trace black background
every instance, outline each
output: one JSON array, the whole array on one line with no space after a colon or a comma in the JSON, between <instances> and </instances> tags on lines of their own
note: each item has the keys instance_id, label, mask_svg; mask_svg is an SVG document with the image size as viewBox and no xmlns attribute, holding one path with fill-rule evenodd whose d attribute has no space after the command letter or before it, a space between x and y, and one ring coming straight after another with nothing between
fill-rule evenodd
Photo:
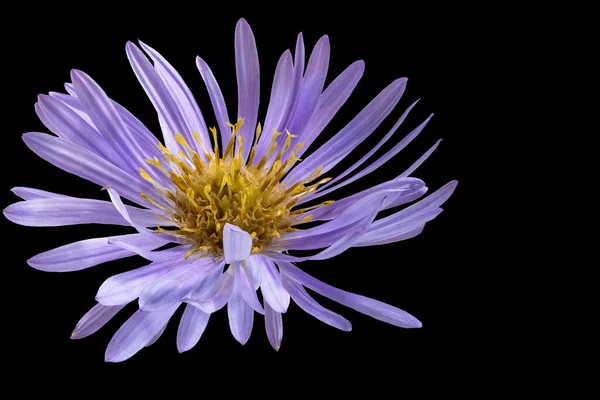
<instances>
[{"instance_id":1,"label":"black background","mask_svg":"<svg viewBox=\"0 0 600 400\"><path fill-rule=\"evenodd\" d=\"M245 16L255 33L261 65L261 103L259 120L263 122L276 63L283 50L294 48L297 33L303 31L308 54L320 36L328 33L332 49L327 84L357 58L366 61L366 71L354 93L312 148L324 143L396 77L409 77L407 89L397 108L367 142L341 164L347 167L378 141L412 101L422 99L382 153L433 112L433 120L415 141L378 171L330 196L335 199L397 176L440 138L444 139L430 159L412 175L424 179L431 191L456 178L460 182L454 196L442 207L446 210L415 239L384 246L352 249L331 260L303 264L301 268L331 285L387 302L408 311L422 321L423 329L406 330L386 324L315 295L321 304L347 317L354 325L348 334L321 323L292 304L284 318L284 336L280 352L273 351L266 338L263 316L256 314L253 335L243 347L230 334L225 309L215 313L196 348L179 355L174 341L182 308L175 314L159 341L121 364L104 363L104 350L113 334L138 306L130 304L96 334L78 341L68 338L79 318L95 304L94 296L101 283L111 275L144 265L142 258L129 258L70 273L44 273L27 266L26 258L76 240L131 232L128 228L96 225L48 228L22 227L2 219L5 291L9 299L4 322L10 360L18 371L44 375L82 370L107 374L139 371L144 368L181 370L189 367L202 374L218 363L240 366L251 362L277 369L304 362L321 366L334 364L357 370L378 368L389 372L405 364L425 375L441 369L456 372L455 362L470 364L478 353L481 310L472 306L477 296L475 288L485 284L479 265L479 232L472 227L478 169L472 159L482 140L462 121L467 113L462 75L477 67L464 61L470 50L464 34L468 29L458 11L430 10L427 5L421 9L380 9L328 12L318 9L288 10L280 7L272 11L235 9L213 12L209 9L178 8L145 16L116 10L105 13L95 10L50 15L41 10L22 20L23 31L8 38L4 53L8 62L4 85L10 104L3 129L4 152L1 198L2 209L18 199L8 190L15 186L32 187L75 196L106 199L99 187L53 167L28 150L19 136L28 131L47 131L32 109L38 93L61 91L72 67L85 71L103 87L107 94L135 114L154 134L161 134L155 112L129 66L124 49L126 41L140 39L156 49L178 70L193 91L208 124L215 125L207 93L193 61L198 54L210 65L219 82L232 116L237 106L233 40L236 21ZM330 175L344 171L338 166Z\"/></svg>"}]
</instances>

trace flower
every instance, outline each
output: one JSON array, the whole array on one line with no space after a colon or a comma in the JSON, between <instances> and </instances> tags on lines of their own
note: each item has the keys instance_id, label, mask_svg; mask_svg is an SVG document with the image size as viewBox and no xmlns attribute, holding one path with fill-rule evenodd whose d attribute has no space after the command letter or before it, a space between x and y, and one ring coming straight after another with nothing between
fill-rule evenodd
<instances>
[{"instance_id":1,"label":"flower","mask_svg":"<svg viewBox=\"0 0 600 400\"><path fill-rule=\"evenodd\" d=\"M299 34L294 55L286 50L277 64L267 113L262 126L258 121L259 87L259 63L254 36L244 18L236 25L235 50L238 91L238 118L232 121L214 74L202 58L195 61L207 88L219 127L207 129L202 113L180 75L157 51L140 42L141 49L129 41L125 49L135 74L158 112L164 145L134 116L114 101L85 73L73 69L65 94L40 95L35 107L38 117L56 136L35 132L22 135L26 145L40 157L66 171L102 186L111 201L78 198L19 186L12 191L24 200L8 206L3 213L11 221L26 226L55 226L94 223L132 226L137 233L78 241L31 257L27 263L38 270L57 272L74 271L138 254L150 261L148 265L110 277L98 288L97 303L78 323L71 337L78 339L93 334L129 303L137 300L140 308L119 328L108 345L105 358L109 362L124 361L159 338L175 311L185 303L177 335L178 351L188 351L199 341L211 314L226 306L232 335L243 345L250 336L255 312L263 313L268 339L277 351L283 335L282 317L292 299L301 308L321 321L344 331L352 330L349 320L317 304L305 288L379 320L405 328L421 328L421 323L409 313L378 301L329 286L302 271L295 263L332 258L351 247L381 245L415 237L443 210L439 207L450 197L457 184L454 180L421 200L428 190L423 181L409 176L430 156L439 142L394 179L334 202L322 198L379 168L413 140L429 122L428 118L380 158L367 162L394 133L417 102L411 105L381 141L357 162L333 179L323 177L373 132L395 107L407 86L405 77L392 82L337 134L310 155L300 159L345 102L362 76L364 62L354 62L324 89L329 60L329 41L326 35L317 42L305 67L303 37ZM380 211L418 201L384 218L376 219ZM295 250L312 250L312 256L289 255ZM124 205L122 197L141 206ZM306 203L319 199L320 203L307 207ZM263 303L256 296L260 287ZM305 227L310 220L319 224Z\"/></svg>"}]
</instances>

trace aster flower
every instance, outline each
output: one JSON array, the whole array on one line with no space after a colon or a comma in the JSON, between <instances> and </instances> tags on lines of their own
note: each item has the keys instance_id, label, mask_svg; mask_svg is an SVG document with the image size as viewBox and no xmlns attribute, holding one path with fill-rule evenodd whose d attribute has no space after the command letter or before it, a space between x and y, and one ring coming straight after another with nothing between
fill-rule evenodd
<instances>
[{"instance_id":1,"label":"aster flower","mask_svg":"<svg viewBox=\"0 0 600 400\"><path fill-rule=\"evenodd\" d=\"M55 136L33 131L22 136L30 150L53 165L101 186L107 194L107 201L78 198L19 186L12 191L23 200L4 209L5 218L26 226L58 226L94 223L130 226L137 233L78 241L37 255L28 260L29 265L43 271L60 272L80 270L137 254L151 262L146 266L112 276L101 285L96 296L97 304L82 317L71 336L76 339L93 334L130 302L137 301L140 308L117 330L106 350L105 361L121 362L158 340L176 309L186 306L178 327L177 346L180 352L190 350L199 340L212 314L226 306L232 335L244 345L252 332L255 312L263 315L269 342L278 351L283 335L282 314L286 312L291 299L306 312L329 325L345 331L351 330L350 321L318 304L305 288L374 318L403 328L419 328L422 324L409 313L376 300L337 289L306 274L296 264L304 261L329 259L352 247L383 245L415 237L443 210L439 207L450 197L458 182L453 181L422 199L428 189L422 180L409 176L434 152L437 143L396 178L333 202L329 194L375 171L411 142L427 126L430 116L382 156L371 161L373 154L390 139L416 103L411 105L376 146L336 178L325 177L329 171L364 141L394 109L405 90L407 79L399 78L384 89L349 123L312 154L302 157L348 98L363 74L364 62L354 62L324 89L329 60L329 41L326 35L317 42L306 64L303 37L299 34L294 54L285 50L277 65L264 124L259 124L259 64L254 35L243 18L235 28L235 53L238 93L237 118L232 119L212 70L200 57L195 62L209 93L218 127L208 129L199 107L179 74L158 52L140 41L141 48L130 42L126 46L127 56L137 77L157 111L164 140L162 144L138 119L114 101L85 73L73 69L65 94L40 95L34 109L42 122ZM413 202L409 206L377 220L378 213ZM310 250L313 254L301 257L288 254L296 250ZM140 206L124 205L122 197ZM260 288L263 302L256 295Z\"/></svg>"}]
</instances>

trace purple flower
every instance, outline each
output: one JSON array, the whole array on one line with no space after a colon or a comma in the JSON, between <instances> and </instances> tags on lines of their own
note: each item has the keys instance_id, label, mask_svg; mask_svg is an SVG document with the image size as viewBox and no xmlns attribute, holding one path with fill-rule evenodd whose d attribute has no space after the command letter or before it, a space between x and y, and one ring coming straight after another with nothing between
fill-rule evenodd
<instances>
[{"instance_id":1,"label":"purple flower","mask_svg":"<svg viewBox=\"0 0 600 400\"><path fill-rule=\"evenodd\" d=\"M12 189L22 200L4 209L5 218L26 226L56 226L93 223L132 226L137 233L78 241L34 256L27 262L37 270L57 272L74 271L137 254L150 261L149 265L110 277L101 285L96 296L97 303L78 323L71 338L82 338L94 333L130 302L138 300L139 308L117 331L106 349L106 361L121 362L158 340L176 309L185 304L177 336L179 352L190 350L201 337L211 314L226 306L232 335L243 345L251 334L255 312L263 314L269 341L277 351L283 336L282 316L291 301L324 323L346 331L352 330L349 320L317 304L305 288L377 319L403 328L419 328L422 324L409 313L379 301L337 289L310 276L294 265L301 261L330 259L351 247L379 245L416 237L442 210L441 205L450 197L458 182L453 181L421 199L427 191L424 181L410 176L435 149L439 142L396 178L334 202L324 196L376 170L411 142L427 126L428 118L380 158L371 160L372 155L391 138L415 104L411 105L378 144L352 166L333 179L323 177L379 126L395 107L407 86L405 77L392 82L337 134L307 157L302 156L348 98L363 74L364 62L356 61L324 88L329 60L329 37L321 37L305 63L303 37L299 34L294 55L286 50L277 63L265 124L259 124L259 63L254 37L248 23L241 19L235 29L235 51L238 92L237 118L231 118L213 72L200 57L195 61L208 90L219 127L208 129L198 105L180 75L158 52L144 44L127 43L126 52L134 72L157 111L164 140L163 145L139 120L110 98L87 74L73 69L65 94L40 95L35 108L40 119L56 136L33 132L22 135L27 146L43 159L64 170L102 186L111 201L84 199L23 187ZM414 202L409 206L377 220L378 212ZM295 250L309 250L310 256L289 255ZM140 207L124 205L122 196ZM259 288L262 294L262 305L256 294ZM307 221L319 222L306 228Z\"/></svg>"}]
</instances>

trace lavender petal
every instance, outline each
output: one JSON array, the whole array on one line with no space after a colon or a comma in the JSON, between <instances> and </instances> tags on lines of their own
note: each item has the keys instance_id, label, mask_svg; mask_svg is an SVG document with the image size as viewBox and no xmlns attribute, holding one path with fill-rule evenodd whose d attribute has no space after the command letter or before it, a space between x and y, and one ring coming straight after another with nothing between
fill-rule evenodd
<instances>
[{"instance_id":1,"label":"lavender petal","mask_svg":"<svg viewBox=\"0 0 600 400\"><path fill-rule=\"evenodd\" d=\"M265 303L265 327L267 335L269 342L277 352L280 348L283 335L283 329L282 318L281 314L270 307L268 303Z\"/></svg>"},{"instance_id":2,"label":"lavender petal","mask_svg":"<svg viewBox=\"0 0 600 400\"><path fill-rule=\"evenodd\" d=\"M231 136L231 129L227 124L230 120L228 114L227 109L222 92L211 70L204 60L197 56L196 61L197 67L207 88L217 122L220 132L222 146L226 146Z\"/></svg>"},{"instance_id":3,"label":"lavender petal","mask_svg":"<svg viewBox=\"0 0 600 400\"><path fill-rule=\"evenodd\" d=\"M80 319L71 335L71 339L80 339L89 336L97 331L101 328L126 305L112 306L105 306L101 304L97 304L91 309Z\"/></svg>"},{"instance_id":4,"label":"lavender petal","mask_svg":"<svg viewBox=\"0 0 600 400\"><path fill-rule=\"evenodd\" d=\"M180 353L182 353L191 349L198 343L208 323L210 316L210 314L204 312L189 303L186 307L180 322L177 334L177 348Z\"/></svg>"},{"instance_id":5,"label":"lavender petal","mask_svg":"<svg viewBox=\"0 0 600 400\"><path fill-rule=\"evenodd\" d=\"M341 290L326 284L314 278L290 263L281 262L277 264L284 271L285 275L299 284L304 286L328 298L357 311L393 325L405 328L420 328L422 325L415 317L404 311L392 306L370 298Z\"/></svg>"},{"instance_id":6,"label":"lavender petal","mask_svg":"<svg viewBox=\"0 0 600 400\"><path fill-rule=\"evenodd\" d=\"M246 260L250 255L252 247L252 240L249 234L233 224L226 223L223 229L223 248L225 263L230 264L237 261Z\"/></svg>"},{"instance_id":7,"label":"lavender petal","mask_svg":"<svg viewBox=\"0 0 600 400\"><path fill-rule=\"evenodd\" d=\"M249 263L255 266L262 271L261 292L265 303L269 303L270 307L278 313L286 313L290 300L290 296L283 286L279 272L273 262L269 258L259 255L255 255L249 259Z\"/></svg>"},{"instance_id":8,"label":"lavender petal","mask_svg":"<svg viewBox=\"0 0 600 400\"><path fill-rule=\"evenodd\" d=\"M227 304L228 317L230 329L232 334L237 341L244 345L250 337L253 325L254 315L254 311L239 294L233 293Z\"/></svg>"}]
</instances>

